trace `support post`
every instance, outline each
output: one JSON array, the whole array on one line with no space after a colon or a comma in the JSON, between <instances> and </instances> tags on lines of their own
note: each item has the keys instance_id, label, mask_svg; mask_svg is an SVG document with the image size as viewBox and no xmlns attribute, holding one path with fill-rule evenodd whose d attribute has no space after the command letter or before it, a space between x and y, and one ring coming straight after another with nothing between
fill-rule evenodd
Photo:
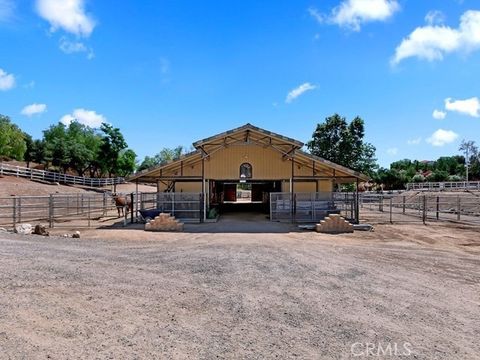
<instances>
[{"instance_id":1,"label":"support post","mask_svg":"<svg viewBox=\"0 0 480 360\"><path fill-rule=\"evenodd\" d=\"M133 225L134 221L134 217L133 204L134 198L134 194L133 191L130 195L130 199L132 207L130 212L131 216L131 222ZM129 206L128 203L126 204L127 208L127 210Z\"/></svg>"},{"instance_id":2,"label":"support post","mask_svg":"<svg viewBox=\"0 0 480 360\"><path fill-rule=\"evenodd\" d=\"M204 156L202 154L202 164L201 162L202 168L202 204L203 212L202 221L205 222L206 220L207 215L206 212L206 205L205 186L205 168L204 164L205 160Z\"/></svg>"},{"instance_id":3,"label":"support post","mask_svg":"<svg viewBox=\"0 0 480 360\"><path fill-rule=\"evenodd\" d=\"M294 160L294 151L292 151L291 164L291 216L292 222L295 222L296 210L296 204L295 206L296 198L294 192L294 165L295 167Z\"/></svg>"},{"instance_id":4,"label":"support post","mask_svg":"<svg viewBox=\"0 0 480 360\"><path fill-rule=\"evenodd\" d=\"M138 198L139 194L138 189L138 178L136 181L135 199L135 214L136 222L138 222Z\"/></svg>"},{"instance_id":5,"label":"support post","mask_svg":"<svg viewBox=\"0 0 480 360\"><path fill-rule=\"evenodd\" d=\"M402 198L402 205L403 209L402 211L404 215L406 211L406 197L405 194Z\"/></svg>"},{"instance_id":6,"label":"support post","mask_svg":"<svg viewBox=\"0 0 480 360\"><path fill-rule=\"evenodd\" d=\"M439 196L437 196L436 199L436 219L439 220Z\"/></svg>"},{"instance_id":7,"label":"support post","mask_svg":"<svg viewBox=\"0 0 480 360\"><path fill-rule=\"evenodd\" d=\"M358 224L359 222L359 180L357 177L356 181L356 185L355 200L355 223Z\"/></svg>"}]
</instances>

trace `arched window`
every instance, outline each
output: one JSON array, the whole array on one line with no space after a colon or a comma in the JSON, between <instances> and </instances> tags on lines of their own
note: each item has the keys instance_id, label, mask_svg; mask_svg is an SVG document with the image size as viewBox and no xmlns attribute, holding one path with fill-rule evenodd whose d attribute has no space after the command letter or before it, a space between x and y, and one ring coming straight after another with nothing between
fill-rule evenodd
<instances>
[{"instance_id":1,"label":"arched window","mask_svg":"<svg viewBox=\"0 0 480 360\"><path fill-rule=\"evenodd\" d=\"M252 168L251 164L247 163L243 163L240 167L240 179L248 179L252 178Z\"/></svg>"}]
</instances>

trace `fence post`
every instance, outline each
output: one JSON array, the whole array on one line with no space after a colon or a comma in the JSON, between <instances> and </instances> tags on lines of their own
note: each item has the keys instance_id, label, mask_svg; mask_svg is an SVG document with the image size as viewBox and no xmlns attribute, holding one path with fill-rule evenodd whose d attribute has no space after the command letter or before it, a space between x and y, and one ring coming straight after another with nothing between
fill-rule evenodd
<instances>
[{"instance_id":1,"label":"fence post","mask_svg":"<svg viewBox=\"0 0 480 360\"><path fill-rule=\"evenodd\" d=\"M461 204L461 200L460 196L457 196L457 220L460 221Z\"/></svg>"},{"instance_id":2,"label":"fence post","mask_svg":"<svg viewBox=\"0 0 480 360\"><path fill-rule=\"evenodd\" d=\"M103 196L103 207L102 216L105 216L106 214L106 209L107 205L106 198L106 194L104 191Z\"/></svg>"},{"instance_id":3,"label":"fence post","mask_svg":"<svg viewBox=\"0 0 480 360\"><path fill-rule=\"evenodd\" d=\"M130 195L130 200L131 200L130 204L131 208L130 210L131 214L131 224L135 223L134 222L134 210L133 206L134 202L133 203L134 199L134 194L133 191ZM129 206L127 202L127 210Z\"/></svg>"},{"instance_id":4,"label":"fence post","mask_svg":"<svg viewBox=\"0 0 480 360\"><path fill-rule=\"evenodd\" d=\"M392 214L393 202L393 198L390 198L389 201L390 205L389 203L390 208L389 211L390 218L390 222L391 224L393 223Z\"/></svg>"},{"instance_id":5,"label":"fence post","mask_svg":"<svg viewBox=\"0 0 480 360\"><path fill-rule=\"evenodd\" d=\"M87 216L88 222L88 226L89 228L91 223L90 219L91 203L91 198L89 195L88 200L88 212Z\"/></svg>"},{"instance_id":6,"label":"fence post","mask_svg":"<svg viewBox=\"0 0 480 360\"><path fill-rule=\"evenodd\" d=\"M427 210L427 204L426 195L423 195L423 203L422 216L423 224L426 224Z\"/></svg>"},{"instance_id":7,"label":"fence post","mask_svg":"<svg viewBox=\"0 0 480 360\"><path fill-rule=\"evenodd\" d=\"M403 208L403 214L405 214L406 210L406 198L404 194L402 202Z\"/></svg>"},{"instance_id":8,"label":"fence post","mask_svg":"<svg viewBox=\"0 0 480 360\"><path fill-rule=\"evenodd\" d=\"M379 212L383 212L383 195L380 196L379 207Z\"/></svg>"},{"instance_id":9,"label":"fence post","mask_svg":"<svg viewBox=\"0 0 480 360\"><path fill-rule=\"evenodd\" d=\"M53 228L53 210L53 196L54 195L50 194L49 199L49 228Z\"/></svg>"},{"instance_id":10,"label":"fence post","mask_svg":"<svg viewBox=\"0 0 480 360\"><path fill-rule=\"evenodd\" d=\"M15 196L13 199L13 214L12 212L13 218L13 226L15 229L16 223L16 205L17 199Z\"/></svg>"},{"instance_id":11,"label":"fence post","mask_svg":"<svg viewBox=\"0 0 480 360\"><path fill-rule=\"evenodd\" d=\"M22 206L21 203L21 197L18 197L18 222L21 223L22 221L21 206Z\"/></svg>"},{"instance_id":12,"label":"fence post","mask_svg":"<svg viewBox=\"0 0 480 360\"><path fill-rule=\"evenodd\" d=\"M439 196L437 196L436 199L436 219L439 220Z\"/></svg>"}]
</instances>

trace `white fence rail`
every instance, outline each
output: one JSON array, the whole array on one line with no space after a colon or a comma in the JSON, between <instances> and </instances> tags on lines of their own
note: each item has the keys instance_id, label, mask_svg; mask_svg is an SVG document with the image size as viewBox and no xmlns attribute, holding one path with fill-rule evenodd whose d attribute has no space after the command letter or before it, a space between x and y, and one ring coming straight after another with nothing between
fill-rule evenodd
<instances>
[{"instance_id":1,"label":"white fence rail","mask_svg":"<svg viewBox=\"0 0 480 360\"><path fill-rule=\"evenodd\" d=\"M76 176L41 170L34 169L12 165L0 162L0 175L8 175L26 178L33 180L37 180L62 183L64 184L88 186L91 187L99 187L124 183L125 182L124 178L92 178Z\"/></svg>"},{"instance_id":2,"label":"white fence rail","mask_svg":"<svg viewBox=\"0 0 480 360\"><path fill-rule=\"evenodd\" d=\"M407 190L434 191L451 190L475 190L480 191L480 181L470 181L468 182L433 182L413 183L409 183L405 186Z\"/></svg>"}]
</instances>

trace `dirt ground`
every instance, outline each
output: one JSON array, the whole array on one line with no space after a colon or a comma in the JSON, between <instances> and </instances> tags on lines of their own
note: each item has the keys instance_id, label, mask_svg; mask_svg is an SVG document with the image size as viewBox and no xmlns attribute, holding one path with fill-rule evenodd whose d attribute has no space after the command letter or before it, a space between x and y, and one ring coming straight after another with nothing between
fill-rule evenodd
<instances>
[{"instance_id":1,"label":"dirt ground","mask_svg":"<svg viewBox=\"0 0 480 360\"><path fill-rule=\"evenodd\" d=\"M18 178L14 176L0 176L0 197L21 196L46 196L52 194L63 194L83 192L93 191L79 187L63 185L51 184L36 182L23 178ZM136 191L136 185L132 183L126 183L117 185L117 192L122 193L128 193ZM151 186L139 184L139 192L156 192L156 186ZM113 187L109 186L98 190L102 190L113 191Z\"/></svg>"},{"instance_id":2,"label":"dirt ground","mask_svg":"<svg viewBox=\"0 0 480 360\"><path fill-rule=\"evenodd\" d=\"M228 217L215 224L187 225L185 233L146 233L138 225L129 230L118 227L83 231L81 239L0 234L0 358L176 358L273 358L336 359L377 355L381 349L391 349L384 358L451 359L478 359L480 352L480 240L478 228L432 225L378 225L373 232L357 232L345 235L328 235L297 231L289 225L269 223L268 234L258 221L236 221Z\"/></svg>"}]
</instances>

